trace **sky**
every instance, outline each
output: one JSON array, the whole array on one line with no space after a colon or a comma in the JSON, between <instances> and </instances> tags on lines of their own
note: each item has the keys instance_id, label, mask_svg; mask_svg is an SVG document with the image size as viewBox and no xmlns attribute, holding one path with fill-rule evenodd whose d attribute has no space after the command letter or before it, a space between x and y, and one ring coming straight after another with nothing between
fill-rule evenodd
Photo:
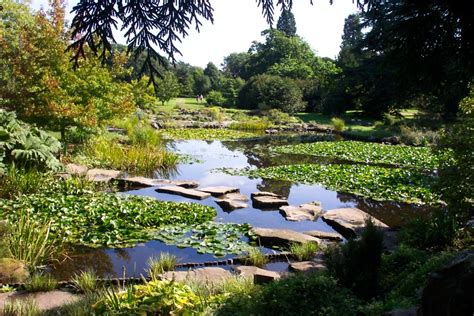
<instances>
[{"instance_id":1,"label":"sky","mask_svg":"<svg viewBox=\"0 0 474 316\"><path fill-rule=\"evenodd\" d=\"M219 66L223 63L223 58L231 53L247 51L253 40L262 41L261 31L269 27L255 0L210 0L214 10L214 24L204 20L200 34L193 29L178 47L182 53L177 59L188 63L192 65L204 67L210 61ZM329 0L314 0L314 5L310 5L310 0L295 0L292 11L295 16L298 35L305 39L315 51L318 56L334 58L338 54L343 30L344 20L348 15L357 11L356 5L350 0L336 0L333 5L329 5ZM31 0L32 6L38 8L47 4L47 0ZM116 38L119 43L126 44L124 39L118 32ZM69 0L68 5L68 12L72 7L77 1ZM71 20L73 16L69 15L67 19ZM279 16L279 7L276 12Z\"/></svg>"}]
</instances>

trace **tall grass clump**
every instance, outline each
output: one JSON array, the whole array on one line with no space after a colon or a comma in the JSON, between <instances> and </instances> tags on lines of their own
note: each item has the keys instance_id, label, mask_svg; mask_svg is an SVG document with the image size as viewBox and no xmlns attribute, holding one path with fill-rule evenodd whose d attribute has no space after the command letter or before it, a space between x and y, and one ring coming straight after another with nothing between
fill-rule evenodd
<instances>
[{"instance_id":1,"label":"tall grass clump","mask_svg":"<svg viewBox=\"0 0 474 316\"><path fill-rule=\"evenodd\" d=\"M45 292L54 290L57 288L58 282L48 274L34 273L30 278L28 282L25 285L25 290L29 292Z\"/></svg>"},{"instance_id":2,"label":"tall grass clump","mask_svg":"<svg viewBox=\"0 0 474 316\"><path fill-rule=\"evenodd\" d=\"M10 199L23 194L32 194L37 193L42 190L47 186L50 186L54 181L52 174L39 171L33 169L29 170L17 168L15 165L11 165L7 170L5 174L0 175L0 198L6 198Z\"/></svg>"},{"instance_id":3,"label":"tall grass clump","mask_svg":"<svg viewBox=\"0 0 474 316\"><path fill-rule=\"evenodd\" d=\"M37 316L42 315L36 303L32 298L22 300L17 300L6 302L3 308L2 315L7 316Z\"/></svg>"},{"instance_id":4,"label":"tall grass clump","mask_svg":"<svg viewBox=\"0 0 474 316\"><path fill-rule=\"evenodd\" d=\"M91 270L87 270L74 275L71 281L73 282L75 288L79 291L86 294L90 294L94 292L96 290L97 286L97 276L95 272Z\"/></svg>"},{"instance_id":5,"label":"tall grass clump","mask_svg":"<svg viewBox=\"0 0 474 316\"><path fill-rule=\"evenodd\" d=\"M233 122L229 127L229 128L234 130L251 131L263 131L271 127L271 124L267 119L263 118L248 118L250 119L242 120L237 122Z\"/></svg>"},{"instance_id":6,"label":"tall grass clump","mask_svg":"<svg viewBox=\"0 0 474 316\"><path fill-rule=\"evenodd\" d=\"M29 213L24 211L20 213L15 222L9 224L7 237L9 250L11 254L12 258L23 261L32 269L36 268L58 259L64 254L64 244L62 236L56 236L51 233L51 222L39 221L30 217Z\"/></svg>"},{"instance_id":7,"label":"tall grass clump","mask_svg":"<svg viewBox=\"0 0 474 316\"><path fill-rule=\"evenodd\" d=\"M147 272L151 279L157 279L159 275L167 271L173 271L177 263L177 257L171 254L166 252L161 252L158 258L154 257L149 258L147 263L148 267Z\"/></svg>"},{"instance_id":8,"label":"tall grass clump","mask_svg":"<svg viewBox=\"0 0 474 316\"><path fill-rule=\"evenodd\" d=\"M345 127L345 123L343 119L337 118L332 118L331 121L331 123L335 131L340 132L344 131Z\"/></svg>"},{"instance_id":9,"label":"tall grass clump","mask_svg":"<svg viewBox=\"0 0 474 316\"><path fill-rule=\"evenodd\" d=\"M264 253L257 247L250 247L248 251L245 259L245 263L254 266L259 267L263 267L268 261L268 260Z\"/></svg>"},{"instance_id":10,"label":"tall grass clump","mask_svg":"<svg viewBox=\"0 0 474 316\"><path fill-rule=\"evenodd\" d=\"M298 261L305 261L313 259L316 254L318 250L318 244L317 244L313 242L306 242L304 243L291 243L290 246L290 251L295 257Z\"/></svg>"}]
</instances>

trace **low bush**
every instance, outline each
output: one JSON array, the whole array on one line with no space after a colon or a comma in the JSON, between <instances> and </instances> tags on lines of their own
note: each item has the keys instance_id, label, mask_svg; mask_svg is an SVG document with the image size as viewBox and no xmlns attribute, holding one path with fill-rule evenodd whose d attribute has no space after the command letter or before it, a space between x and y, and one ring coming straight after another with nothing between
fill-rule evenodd
<instances>
[{"instance_id":1,"label":"low bush","mask_svg":"<svg viewBox=\"0 0 474 316\"><path fill-rule=\"evenodd\" d=\"M411 145L420 146L424 146L432 144L437 144L439 140L439 136L438 132L428 129L415 127L417 126L399 125L399 131L400 139L402 143Z\"/></svg>"},{"instance_id":2,"label":"low bush","mask_svg":"<svg viewBox=\"0 0 474 316\"><path fill-rule=\"evenodd\" d=\"M335 277L342 285L352 290L357 296L366 300L370 300L376 296L379 290L380 266L383 248L383 233L374 224L370 219L367 219L364 232L359 240L349 239L347 243L342 245L328 248L325 256L329 273Z\"/></svg>"},{"instance_id":3,"label":"low bush","mask_svg":"<svg viewBox=\"0 0 474 316\"><path fill-rule=\"evenodd\" d=\"M206 97L206 101L208 105L219 106L223 106L226 102L226 100L220 91L211 90L207 95Z\"/></svg>"},{"instance_id":4,"label":"low bush","mask_svg":"<svg viewBox=\"0 0 474 316\"><path fill-rule=\"evenodd\" d=\"M54 290L57 288L58 282L53 278L50 275L46 274L34 273L25 285L25 290L29 292L45 292Z\"/></svg>"},{"instance_id":5,"label":"low bush","mask_svg":"<svg viewBox=\"0 0 474 316\"><path fill-rule=\"evenodd\" d=\"M295 256L298 261L305 261L310 260L314 258L319 248L317 244L312 242L308 242L304 243L294 243L290 244L290 252Z\"/></svg>"},{"instance_id":6,"label":"low bush","mask_svg":"<svg viewBox=\"0 0 474 316\"><path fill-rule=\"evenodd\" d=\"M332 118L331 121L331 123L335 131L340 132L344 131L345 125L345 123L343 119L337 118Z\"/></svg>"},{"instance_id":7,"label":"low bush","mask_svg":"<svg viewBox=\"0 0 474 316\"><path fill-rule=\"evenodd\" d=\"M263 267L268 261L268 260L264 253L257 247L250 247L247 252L247 254L245 260L246 265L250 265L258 267Z\"/></svg>"},{"instance_id":8,"label":"low bush","mask_svg":"<svg viewBox=\"0 0 474 316\"><path fill-rule=\"evenodd\" d=\"M158 258L154 257L149 258L147 262L148 269L147 269L149 277L154 280L158 279L159 275L165 272L174 270L177 262L177 257L171 254L166 252L161 252Z\"/></svg>"},{"instance_id":9,"label":"low bush","mask_svg":"<svg viewBox=\"0 0 474 316\"><path fill-rule=\"evenodd\" d=\"M288 114L278 109L272 109L268 111L264 113L263 113L268 120L272 123L276 125L285 125L293 123L298 123L300 120L295 117Z\"/></svg>"},{"instance_id":10,"label":"low bush","mask_svg":"<svg viewBox=\"0 0 474 316\"><path fill-rule=\"evenodd\" d=\"M74 275L72 279L71 280L75 288L79 291L86 294L92 294L97 288L97 277L96 273L92 270L86 270Z\"/></svg>"},{"instance_id":11,"label":"low bush","mask_svg":"<svg viewBox=\"0 0 474 316\"><path fill-rule=\"evenodd\" d=\"M271 124L266 118L248 117L248 119L236 122L230 123L232 124L228 127L233 130L252 131L263 131L267 129L271 126Z\"/></svg>"}]
</instances>

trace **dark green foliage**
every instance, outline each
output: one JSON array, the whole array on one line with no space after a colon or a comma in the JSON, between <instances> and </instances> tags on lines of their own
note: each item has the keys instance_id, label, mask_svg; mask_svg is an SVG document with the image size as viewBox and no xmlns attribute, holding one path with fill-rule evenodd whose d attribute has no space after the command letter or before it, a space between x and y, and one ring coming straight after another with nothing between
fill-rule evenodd
<instances>
[{"instance_id":1,"label":"dark green foliage","mask_svg":"<svg viewBox=\"0 0 474 316\"><path fill-rule=\"evenodd\" d=\"M145 241L151 239L147 228L157 228L164 225L185 223L190 224L200 223L214 219L216 213L213 208L197 204L165 202L154 199L118 194L93 193L85 191L80 195L75 195L59 193L39 194L24 196L15 201L5 200L0 200L1 217L6 217L14 221L20 212L27 210L31 219L42 221L51 221L51 232L63 232L67 241L73 244L84 245L92 247L106 246L111 247L121 247L130 246L140 241Z\"/></svg>"},{"instance_id":2,"label":"dark green foliage","mask_svg":"<svg viewBox=\"0 0 474 316\"><path fill-rule=\"evenodd\" d=\"M277 30L278 30L284 33L288 36L295 36L297 31L295 18L293 14L290 10L283 10L278 20L277 25Z\"/></svg>"},{"instance_id":3,"label":"dark green foliage","mask_svg":"<svg viewBox=\"0 0 474 316\"><path fill-rule=\"evenodd\" d=\"M461 228L458 215L454 211L438 210L433 212L426 218L420 217L412 220L405 225L400 233L399 237L401 242L412 247L423 249L435 247L438 248L444 248L452 245L457 235L458 230Z\"/></svg>"},{"instance_id":4,"label":"dark green foliage","mask_svg":"<svg viewBox=\"0 0 474 316\"><path fill-rule=\"evenodd\" d=\"M6 173L6 166L13 164L26 169L57 170L61 169L61 165L55 156L60 149L61 145L56 139L50 136L40 129L33 127L16 119L16 115L12 112L8 112L0 109L0 174Z\"/></svg>"},{"instance_id":5,"label":"dark green foliage","mask_svg":"<svg viewBox=\"0 0 474 316\"><path fill-rule=\"evenodd\" d=\"M323 274L312 274L310 275L298 275L274 282L262 288L256 288L251 295L236 295L232 296L218 308L215 315L318 315L322 316L333 315L357 315L358 300L353 297L348 290L338 286L337 282L333 279Z\"/></svg>"},{"instance_id":6,"label":"dark green foliage","mask_svg":"<svg viewBox=\"0 0 474 316\"><path fill-rule=\"evenodd\" d=\"M300 89L292 79L269 75L258 75L251 78L243 87L239 94L239 102L242 107L253 109L268 109L275 108L285 112L291 113L300 111L306 107L302 100L302 92Z\"/></svg>"},{"instance_id":7,"label":"dark green foliage","mask_svg":"<svg viewBox=\"0 0 474 316\"><path fill-rule=\"evenodd\" d=\"M326 262L329 272L344 286L351 289L357 296L366 300L370 300L378 294L380 266L383 247L383 232L378 229L369 218L366 222L366 227L359 240L350 239L346 244L329 249L326 254Z\"/></svg>"},{"instance_id":8,"label":"dark green foliage","mask_svg":"<svg viewBox=\"0 0 474 316\"><path fill-rule=\"evenodd\" d=\"M206 98L205 98L208 105L221 106L226 102L226 100L223 96L221 92L213 90L212 90L207 94Z\"/></svg>"},{"instance_id":9,"label":"dark green foliage","mask_svg":"<svg viewBox=\"0 0 474 316\"><path fill-rule=\"evenodd\" d=\"M220 88L221 80L222 75L216 65L211 62L209 62L204 70L204 75L206 75L209 79L211 83L211 89L216 90Z\"/></svg>"}]
</instances>

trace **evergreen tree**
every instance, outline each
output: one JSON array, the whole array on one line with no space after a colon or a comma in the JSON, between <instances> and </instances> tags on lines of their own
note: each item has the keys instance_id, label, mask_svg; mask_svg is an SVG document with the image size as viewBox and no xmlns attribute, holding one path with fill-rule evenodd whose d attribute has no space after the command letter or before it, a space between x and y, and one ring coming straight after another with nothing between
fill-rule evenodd
<instances>
[{"instance_id":1,"label":"evergreen tree","mask_svg":"<svg viewBox=\"0 0 474 316\"><path fill-rule=\"evenodd\" d=\"M293 14L290 10L283 10L281 15L278 20L277 25L277 29L282 32L286 34L288 36L296 36L297 31L295 18Z\"/></svg>"}]
</instances>

